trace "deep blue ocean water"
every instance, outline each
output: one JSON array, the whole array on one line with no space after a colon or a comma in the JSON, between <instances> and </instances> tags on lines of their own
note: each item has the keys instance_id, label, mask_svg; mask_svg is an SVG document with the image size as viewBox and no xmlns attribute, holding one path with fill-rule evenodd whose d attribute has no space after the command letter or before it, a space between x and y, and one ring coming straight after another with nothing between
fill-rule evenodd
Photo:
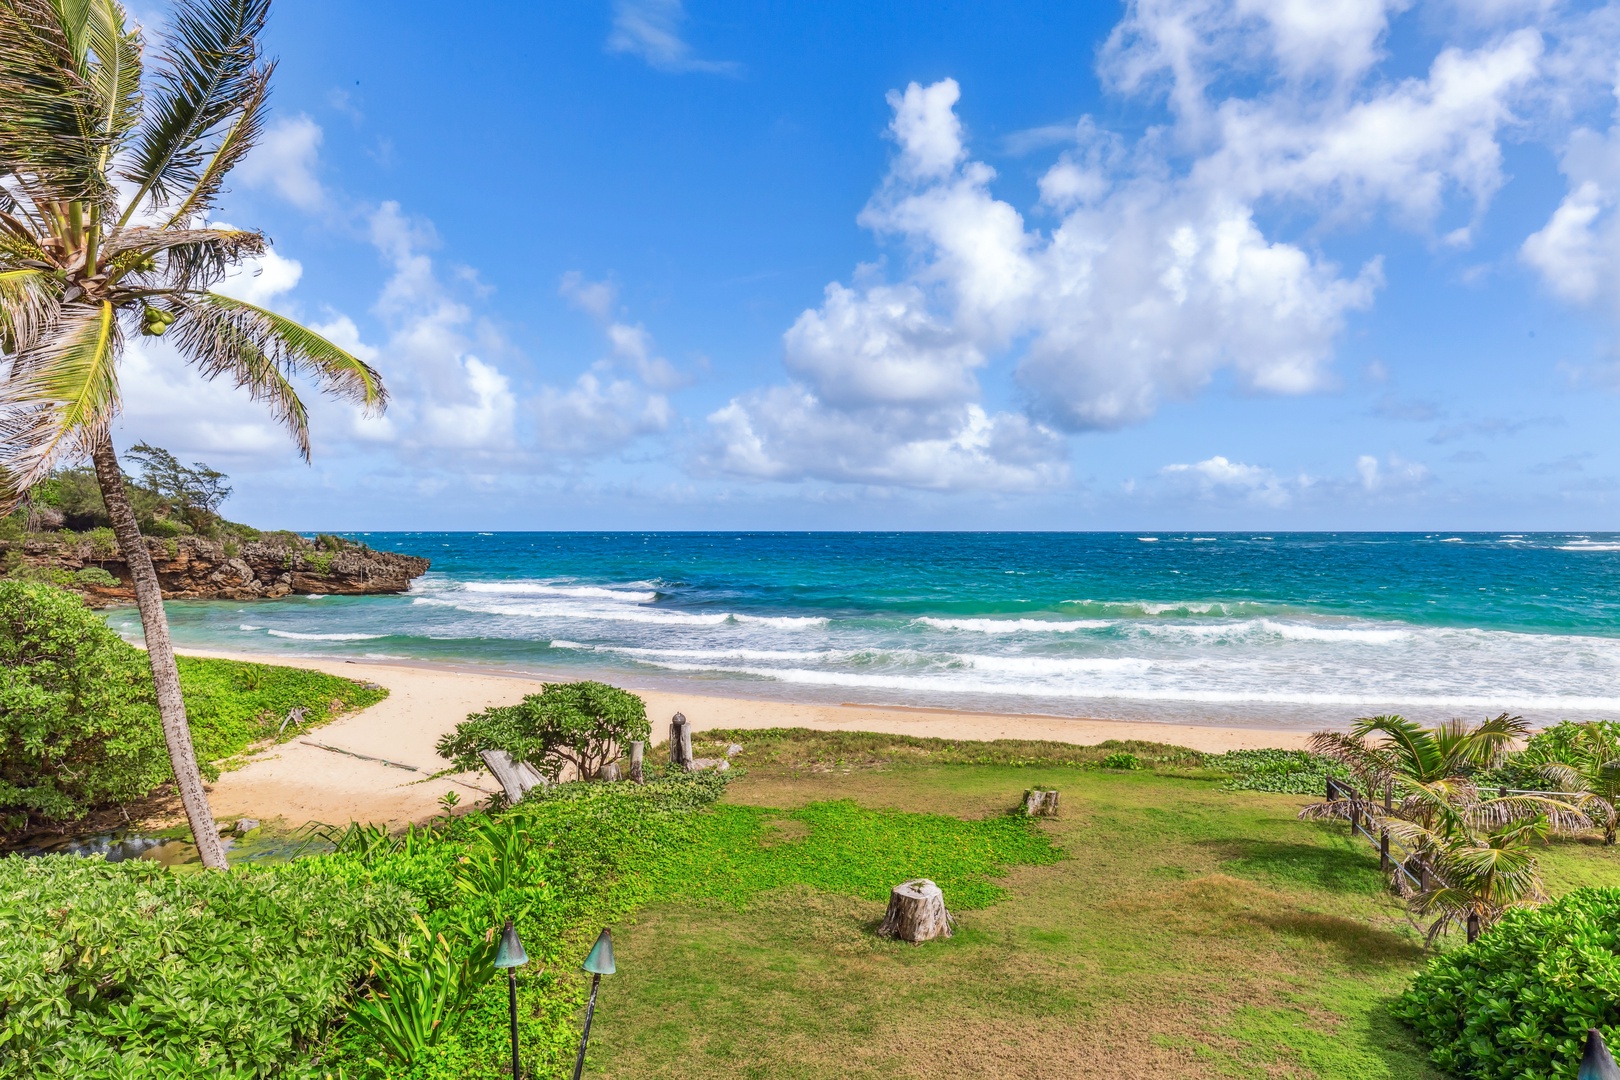
<instances>
[{"instance_id":1,"label":"deep blue ocean water","mask_svg":"<svg viewBox=\"0 0 1620 1080\"><path fill-rule=\"evenodd\" d=\"M1265 724L1341 721L1379 711L1429 719L1513 711L1539 719L1620 717L1620 536L1603 534L1153 534L351 533L373 547L427 556L434 568L404 596L295 598L269 602L171 602L177 644L291 657L314 655L486 665L541 675L597 677L636 687L681 684L694 691L808 701L865 702L1056 714ZM109 620L132 638L140 634L133 610L118 610Z\"/></svg>"}]
</instances>

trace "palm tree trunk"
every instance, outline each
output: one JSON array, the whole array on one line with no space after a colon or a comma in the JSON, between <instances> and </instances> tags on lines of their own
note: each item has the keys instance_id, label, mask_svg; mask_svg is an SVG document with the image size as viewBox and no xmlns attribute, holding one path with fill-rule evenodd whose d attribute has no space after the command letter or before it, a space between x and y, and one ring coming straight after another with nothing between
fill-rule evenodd
<instances>
[{"instance_id":1,"label":"palm tree trunk","mask_svg":"<svg viewBox=\"0 0 1620 1080\"><path fill-rule=\"evenodd\" d=\"M178 670L155 568L137 523L110 438L104 435L91 451L101 493L131 576L142 623L163 731L181 800L204 867L211 869L227 869L225 854L206 796L196 758L180 686Z\"/></svg>"}]
</instances>

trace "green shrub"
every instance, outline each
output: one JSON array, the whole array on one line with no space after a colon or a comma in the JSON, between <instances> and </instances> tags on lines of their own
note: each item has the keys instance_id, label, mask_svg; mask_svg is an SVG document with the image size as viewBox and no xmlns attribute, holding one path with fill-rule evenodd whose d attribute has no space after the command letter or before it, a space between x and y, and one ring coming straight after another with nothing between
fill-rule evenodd
<instances>
[{"instance_id":1,"label":"green shrub","mask_svg":"<svg viewBox=\"0 0 1620 1080\"><path fill-rule=\"evenodd\" d=\"M1512 909L1476 942L1434 959L1393 1006L1394 1014L1408 1023L1432 1050L1432 1061L1443 1070L1476 1080L1575 1075L1588 1028L1600 1028L1612 1046L1620 1039L1620 888L1580 889L1542 907Z\"/></svg>"},{"instance_id":2,"label":"green shrub","mask_svg":"<svg viewBox=\"0 0 1620 1080\"><path fill-rule=\"evenodd\" d=\"M321 1039L369 964L369 941L398 942L411 928L412 905L405 891L383 882L342 881L323 874L318 859L269 869L240 868L228 874L177 875L144 860L112 864L64 855L29 859L11 856L0 865L0 1045L0 1078L117 1076L280 1075ZM152 1065L168 1057L189 1060L185 1072Z\"/></svg>"},{"instance_id":3,"label":"green shrub","mask_svg":"<svg viewBox=\"0 0 1620 1080\"><path fill-rule=\"evenodd\" d=\"M142 524L141 529L144 535L162 538L168 538L191 535L195 532L189 525L172 519L159 517Z\"/></svg>"},{"instance_id":4,"label":"green shrub","mask_svg":"<svg viewBox=\"0 0 1620 1080\"><path fill-rule=\"evenodd\" d=\"M116 587L119 583L117 578L104 568L96 566L88 566L80 569L72 575L74 583L83 587L90 587L109 588Z\"/></svg>"},{"instance_id":5,"label":"green shrub","mask_svg":"<svg viewBox=\"0 0 1620 1080\"><path fill-rule=\"evenodd\" d=\"M305 560L317 575L323 577L329 575L338 555L331 552L318 551L305 556Z\"/></svg>"},{"instance_id":6,"label":"green shrub","mask_svg":"<svg viewBox=\"0 0 1620 1080\"><path fill-rule=\"evenodd\" d=\"M95 805L133 801L167 779L170 774L145 655L125 642L75 596L47 585L0 581L0 810L17 825L21 816L53 821L80 816Z\"/></svg>"},{"instance_id":7,"label":"green shrub","mask_svg":"<svg viewBox=\"0 0 1620 1080\"><path fill-rule=\"evenodd\" d=\"M98 558L112 558L118 554L119 548L114 531L109 527L97 527L83 534L83 539L87 542L93 555Z\"/></svg>"},{"instance_id":8,"label":"green shrub","mask_svg":"<svg viewBox=\"0 0 1620 1080\"><path fill-rule=\"evenodd\" d=\"M1349 780L1349 772L1343 765L1321 755L1298 750L1261 749L1257 750L1235 750L1207 758L1205 764L1207 768L1229 773L1229 778L1220 785L1227 790L1256 791L1289 794L1324 794L1327 777Z\"/></svg>"},{"instance_id":9,"label":"green shrub","mask_svg":"<svg viewBox=\"0 0 1620 1080\"><path fill-rule=\"evenodd\" d=\"M566 765L573 765L581 778L594 778L630 741L645 740L651 735L643 701L635 695L599 682L586 681L545 686L541 694L527 696L517 705L492 707L470 717L438 741L437 752L463 770L484 768L479 752L492 749L504 750L516 761L527 761L545 776L556 778Z\"/></svg>"},{"instance_id":10,"label":"green shrub","mask_svg":"<svg viewBox=\"0 0 1620 1080\"><path fill-rule=\"evenodd\" d=\"M1117 752L1109 755L1097 763L1100 768L1115 770L1137 770L1143 767L1141 760L1136 755L1126 752Z\"/></svg>"},{"instance_id":11,"label":"green shrub","mask_svg":"<svg viewBox=\"0 0 1620 1080\"><path fill-rule=\"evenodd\" d=\"M145 653L124 641L74 594L42 584L3 580L0 584L0 811L7 825L75 819L94 808L139 799L172 777ZM218 775L212 763L238 753L257 740L276 737L282 722L294 707L318 720L380 701L387 691L319 672L238 661L181 657L178 663L193 739L206 776Z\"/></svg>"}]
</instances>

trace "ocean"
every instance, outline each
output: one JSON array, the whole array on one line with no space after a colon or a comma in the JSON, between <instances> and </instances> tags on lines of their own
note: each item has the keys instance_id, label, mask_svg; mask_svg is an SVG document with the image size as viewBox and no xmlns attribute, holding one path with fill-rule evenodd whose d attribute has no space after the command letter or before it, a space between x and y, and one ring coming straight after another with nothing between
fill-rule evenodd
<instances>
[{"instance_id":1,"label":"ocean","mask_svg":"<svg viewBox=\"0 0 1620 1080\"><path fill-rule=\"evenodd\" d=\"M1341 725L1358 716L1395 711L1425 721L1513 712L1538 720L1620 718L1620 536L1608 534L490 533L358 533L351 539L432 559L432 570L405 595L169 603L178 646L229 650L289 661L308 656L446 663L560 678L589 677L628 686L808 702L845 702L1259 726ZM114 628L137 640L140 626L132 608L108 613Z\"/></svg>"}]
</instances>

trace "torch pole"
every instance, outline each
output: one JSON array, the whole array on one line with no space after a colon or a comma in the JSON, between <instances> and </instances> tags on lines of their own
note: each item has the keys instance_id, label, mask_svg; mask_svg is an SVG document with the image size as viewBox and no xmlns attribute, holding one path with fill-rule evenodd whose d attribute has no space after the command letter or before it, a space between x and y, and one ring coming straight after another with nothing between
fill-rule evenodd
<instances>
[{"instance_id":1,"label":"torch pole","mask_svg":"<svg viewBox=\"0 0 1620 1080\"><path fill-rule=\"evenodd\" d=\"M508 969L509 987L509 1006L513 1080L521 1080L518 1027L518 1011L515 969Z\"/></svg>"},{"instance_id":2,"label":"torch pole","mask_svg":"<svg viewBox=\"0 0 1620 1080\"><path fill-rule=\"evenodd\" d=\"M583 1033L573 1076L575 1080L580 1080L582 1073L598 989L601 976L596 973L593 978Z\"/></svg>"}]
</instances>

